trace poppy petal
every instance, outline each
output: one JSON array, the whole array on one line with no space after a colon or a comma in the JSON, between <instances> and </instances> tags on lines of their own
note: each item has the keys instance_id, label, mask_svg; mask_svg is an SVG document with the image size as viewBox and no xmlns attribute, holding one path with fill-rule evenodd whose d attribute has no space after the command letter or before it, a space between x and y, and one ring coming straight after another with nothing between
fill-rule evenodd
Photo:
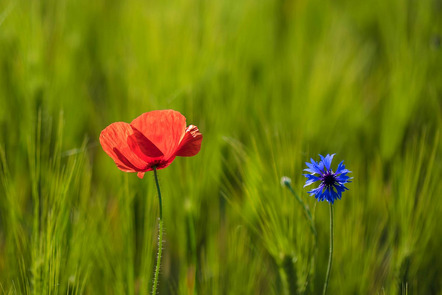
<instances>
[{"instance_id":1,"label":"poppy petal","mask_svg":"<svg viewBox=\"0 0 442 295\"><path fill-rule=\"evenodd\" d=\"M130 125L135 129L142 133L146 139L147 139L162 152L166 160L173 156L180 143L181 139L183 138L186 127L186 118L180 113L173 110L158 110L145 113L133 120Z\"/></svg>"},{"instance_id":2,"label":"poppy petal","mask_svg":"<svg viewBox=\"0 0 442 295\"><path fill-rule=\"evenodd\" d=\"M99 140L103 149L114 161L119 169L126 172L131 172L142 171L146 167L147 163L138 157L131 148L128 143L128 138L133 135L133 131L131 127L128 123L122 122L113 123L107 127L101 132Z\"/></svg>"},{"instance_id":3,"label":"poppy petal","mask_svg":"<svg viewBox=\"0 0 442 295\"><path fill-rule=\"evenodd\" d=\"M202 135L197 127L198 126L190 125L187 129L183 138L175 154L177 156L188 157L196 155L200 150L203 136Z\"/></svg>"},{"instance_id":4,"label":"poppy petal","mask_svg":"<svg viewBox=\"0 0 442 295\"><path fill-rule=\"evenodd\" d=\"M133 130L134 134L128 137L128 144L129 146L139 158L143 160L149 164L159 160L163 159L163 153L149 140L138 130L131 126Z\"/></svg>"},{"instance_id":5,"label":"poppy petal","mask_svg":"<svg viewBox=\"0 0 442 295\"><path fill-rule=\"evenodd\" d=\"M133 172L139 170L139 169L132 164L117 148L114 148L112 149L116 156L119 161L116 161L114 160L116 164L119 169L128 172Z\"/></svg>"}]
</instances>

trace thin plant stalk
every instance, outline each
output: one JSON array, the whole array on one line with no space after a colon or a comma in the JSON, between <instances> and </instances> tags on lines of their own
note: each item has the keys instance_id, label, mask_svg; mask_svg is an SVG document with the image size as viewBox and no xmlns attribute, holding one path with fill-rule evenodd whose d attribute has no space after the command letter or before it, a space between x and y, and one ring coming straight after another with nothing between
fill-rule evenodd
<instances>
[{"instance_id":1,"label":"thin plant stalk","mask_svg":"<svg viewBox=\"0 0 442 295\"><path fill-rule=\"evenodd\" d=\"M333 247L333 235L334 237L333 228L333 205L334 204L330 203L330 228L330 242L329 259L328 264L325 281L324 283L323 294L324 295L326 294L332 265Z\"/></svg>"},{"instance_id":2,"label":"thin plant stalk","mask_svg":"<svg viewBox=\"0 0 442 295\"><path fill-rule=\"evenodd\" d=\"M305 287L306 289L308 284L310 276L312 275L311 270L313 266L315 263L317 252L317 233L311 212L308 206L295 191L291 185L291 182L289 178L283 176L282 180L282 184L286 186L298 202L303 208L304 210L304 214L306 218L309 222L309 226L312 233L314 237L313 254L311 258L311 259L309 267L308 276L306 280Z\"/></svg>"},{"instance_id":3,"label":"thin plant stalk","mask_svg":"<svg viewBox=\"0 0 442 295\"><path fill-rule=\"evenodd\" d=\"M295 197L298 202L300 203L304 210L304 213L309 222L309 225L311 230L315 237L316 238L317 237L317 233L315 227L311 213L308 207L302 200L296 192L295 192L290 183L290 181L284 181L284 184L290 191Z\"/></svg>"},{"instance_id":4,"label":"thin plant stalk","mask_svg":"<svg viewBox=\"0 0 442 295\"><path fill-rule=\"evenodd\" d=\"M193 276L191 284L187 285L189 289L188 294L198 294L196 286L197 281L196 280L197 258L196 244L195 235L195 229L193 217L191 213L188 213L187 217L189 236L190 247L192 258Z\"/></svg>"},{"instance_id":5,"label":"thin plant stalk","mask_svg":"<svg viewBox=\"0 0 442 295\"><path fill-rule=\"evenodd\" d=\"M155 179L159 200L159 215L160 213L159 222L158 247L157 260L155 271L154 278L154 280L152 290L152 295L156 295L157 293L157 289L159 278L159 272L161 263L162 253L163 228L162 207L162 201L160 188L158 178L156 166L153 167Z\"/></svg>"}]
</instances>

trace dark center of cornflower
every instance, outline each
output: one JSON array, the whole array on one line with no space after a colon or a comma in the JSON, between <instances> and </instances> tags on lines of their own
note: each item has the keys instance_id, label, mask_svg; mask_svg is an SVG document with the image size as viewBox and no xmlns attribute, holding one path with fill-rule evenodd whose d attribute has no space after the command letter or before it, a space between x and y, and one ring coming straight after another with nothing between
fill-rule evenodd
<instances>
[{"instance_id":1,"label":"dark center of cornflower","mask_svg":"<svg viewBox=\"0 0 442 295\"><path fill-rule=\"evenodd\" d=\"M330 186L334 185L336 181L335 174L333 173L327 172L322 178L322 182L323 182L325 186Z\"/></svg>"}]
</instances>

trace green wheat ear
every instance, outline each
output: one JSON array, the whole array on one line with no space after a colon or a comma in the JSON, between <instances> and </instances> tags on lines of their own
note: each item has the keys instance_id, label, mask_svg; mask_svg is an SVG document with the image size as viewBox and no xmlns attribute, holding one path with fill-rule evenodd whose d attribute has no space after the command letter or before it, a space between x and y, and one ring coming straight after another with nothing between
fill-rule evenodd
<instances>
[{"instance_id":1,"label":"green wheat ear","mask_svg":"<svg viewBox=\"0 0 442 295\"><path fill-rule=\"evenodd\" d=\"M296 262L293 256L285 254L282 260L282 267L285 274L285 277L287 286L288 294L298 294L298 280L296 268Z\"/></svg>"}]
</instances>

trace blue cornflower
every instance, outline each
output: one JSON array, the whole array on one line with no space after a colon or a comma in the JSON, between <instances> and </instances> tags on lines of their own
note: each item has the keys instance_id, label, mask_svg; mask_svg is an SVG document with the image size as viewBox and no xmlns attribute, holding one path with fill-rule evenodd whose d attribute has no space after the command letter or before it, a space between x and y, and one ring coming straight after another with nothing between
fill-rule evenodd
<instances>
[{"instance_id":1,"label":"blue cornflower","mask_svg":"<svg viewBox=\"0 0 442 295\"><path fill-rule=\"evenodd\" d=\"M331 155L327 154L326 157L319 155L322 161L316 162L311 158L311 163L306 162L308 169L303 170L313 174L304 174L307 180L304 186L305 187L317 181L321 182L317 188L308 192L310 196L314 195L317 200L320 201L327 200L328 202L333 204L335 199L341 199L342 192L349 189L344 186L345 183L352 182L348 180L351 179L347 174L352 172L345 168L343 161L339 164L336 172L333 172L330 167L334 154ZM318 176L314 175L318 173Z\"/></svg>"}]
</instances>

